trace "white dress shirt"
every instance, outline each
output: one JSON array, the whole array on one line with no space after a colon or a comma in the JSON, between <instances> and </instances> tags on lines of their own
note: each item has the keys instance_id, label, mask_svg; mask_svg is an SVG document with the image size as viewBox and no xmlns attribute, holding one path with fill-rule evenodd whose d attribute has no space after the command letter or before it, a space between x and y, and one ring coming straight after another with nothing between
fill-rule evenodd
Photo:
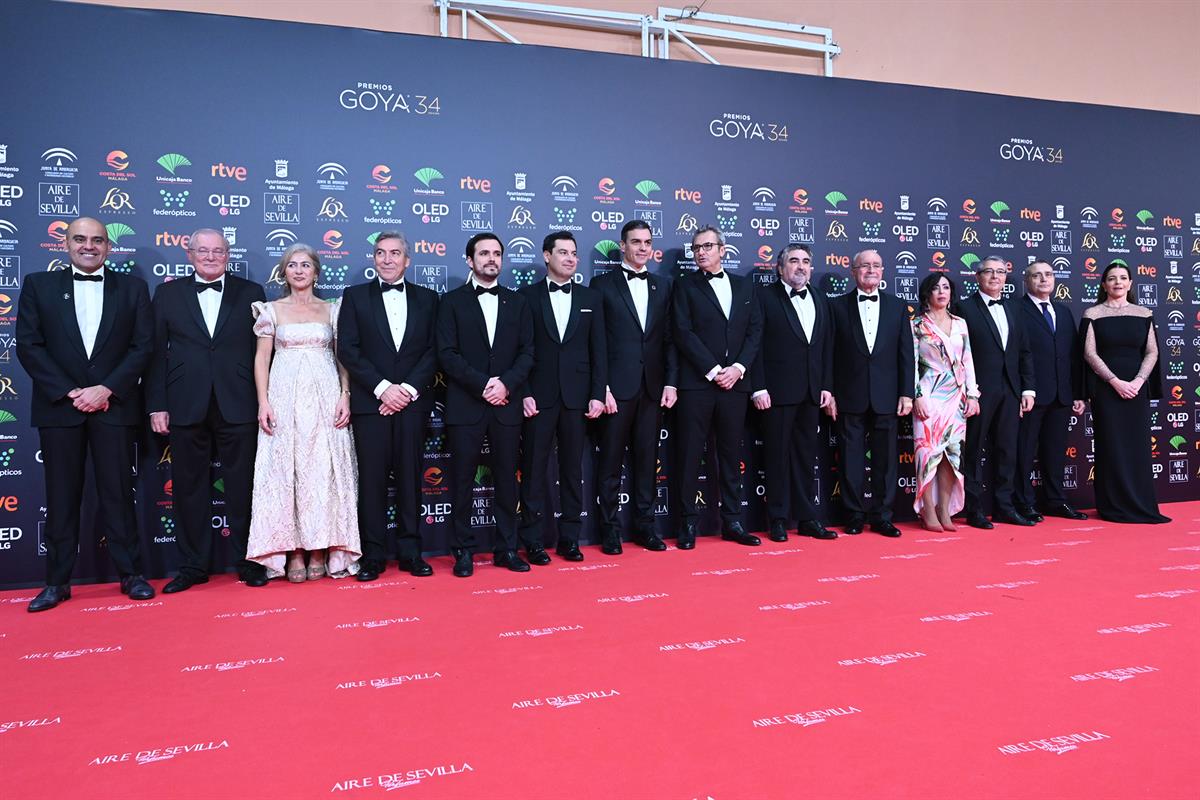
<instances>
[{"instance_id":1,"label":"white dress shirt","mask_svg":"<svg viewBox=\"0 0 1200 800\"><path fill-rule=\"evenodd\" d=\"M407 288L403 291L386 291L382 293L383 302L388 321L390 331L396 350L400 349L407 328L407 298L408 292ZM393 384L385 379L380 381L375 388L374 394L377 399ZM400 386L414 401L419 395L416 389L409 384L401 382ZM388 282L379 280L381 286Z\"/></svg>"},{"instance_id":2,"label":"white dress shirt","mask_svg":"<svg viewBox=\"0 0 1200 800\"><path fill-rule=\"evenodd\" d=\"M815 305L811 291L806 288L804 297L791 296L790 301L799 318L802 328L808 341L812 342L815 323ZM789 294L792 289L788 288Z\"/></svg>"},{"instance_id":3,"label":"white dress shirt","mask_svg":"<svg viewBox=\"0 0 1200 800\"><path fill-rule=\"evenodd\" d=\"M484 317L486 330L490 347L494 344L494 340L497 322L499 296L488 293L475 295ZM469 282L473 290L479 285L472 274ZM499 287L498 281L492 286Z\"/></svg>"},{"instance_id":4,"label":"white dress shirt","mask_svg":"<svg viewBox=\"0 0 1200 800\"><path fill-rule=\"evenodd\" d=\"M1009 330L1007 316L1002 303L997 303L993 305L991 301L998 301L1002 298L994 298L981 291L979 294L984 303L987 310L999 330L1002 348L1006 349L1008 340Z\"/></svg>"},{"instance_id":5,"label":"white dress shirt","mask_svg":"<svg viewBox=\"0 0 1200 800\"><path fill-rule=\"evenodd\" d=\"M869 352L873 352L878 330L881 300L877 291L870 294L859 289L856 292L856 300L858 307L858 311ZM876 297L875 301L862 301L860 297Z\"/></svg>"},{"instance_id":6,"label":"white dress shirt","mask_svg":"<svg viewBox=\"0 0 1200 800\"><path fill-rule=\"evenodd\" d=\"M705 279L715 294L724 315L728 320L731 314L732 300L731 278L723 270L714 274L723 276L721 278ZM706 374L706 379L712 382L721 369L721 365L717 365ZM730 365L738 369L743 377L746 371L744 366L736 362Z\"/></svg>"},{"instance_id":7,"label":"white dress shirt","mask_svg":"<svg viewBox=\"0 0 1200 800\"><path fill-rule=\"evenodd\" d=\"M212 290L206 290L198 292L198 300L209 336L213 336L220 308L224 288L223 284L220 291ZM224 276L211 281L205 280L198 275L193 275L196 285L222 284L223 280Z\"/></svg>"},{"instance_id":8,"label":"white dress shirt","mask_svg":"<svg viewBox=\"0 0 1200 800\"><path fill-rule=\"evenodd\" d=\"M549 290L550 285L561 285L547 278L548 291L550 302L554 315L559 335L560 342L563 340L569 318L571 306L571 295L565 292Z\"/></svg>"},{"instance_id":9,"label":"white dress shirt","mask_svg":"<svg viewBox=\"0 0 1200 800\"><path fill-rule=\"evenodd\" d=\"M87 356L91 359L103 311L105 268L101 268L91 274L102 277L100 281L73 281L74 285L73 293L76 318ZM72 266L73 275L85 275L89 274Z\"/></svg>"},{"instance_id":10,"label":"white dress shirt","mask_svg":"<svg viewBox=\"0 0 1200 800\"><path fill-rule=\"evenodd\" d=\"M622 276L628 285L641 328L645 330L646 326L648 306L649 278L643 279L632 279L623 272ZM623 261L622 268L641 274L647 272L646 268L636 269Z\"/></svg>"}]
</instances>

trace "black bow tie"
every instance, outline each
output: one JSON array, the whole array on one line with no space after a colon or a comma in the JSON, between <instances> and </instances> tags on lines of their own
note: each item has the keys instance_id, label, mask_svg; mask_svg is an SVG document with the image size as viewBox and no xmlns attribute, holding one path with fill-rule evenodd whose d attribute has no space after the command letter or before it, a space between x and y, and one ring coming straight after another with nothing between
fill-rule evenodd
<instances>
[{"instance_id":1,"label":"black bow tie","mask_svg":"<svg viewBox=\"0 0 1200 800\"><path fill-rule=\"evenodd\" d=\"M223 291L223 282L218 280L210 283L204 283L197 281L195 283L195 287L198 294L210 289L219 293Z\"/></svg>"},{"instance_id":2,"label":"black bow tie","mask_svg":"<svg viewBox=\"0 0 1200 800\"><path fill-rule=\"evenodd\" d=\"M396 283L380 282L380 287L382 292L395 291L404 292L405 288L405 282L402 280Z\"/></svg>"},{"instance_id":3,"label":"black bow tie","mask_svg":"<svg viewBox=\"0 0 1200 800\"><path fill-rule=\"evenodd\" d=\"M485 294L490 294L498 297L499 293L499 286L485 287L479 285L475 285L474 290L477 296Z\"/></svg>"},{"instance_id":4,"label":"black bow tie","mask_svg":"<svg viewBox=\"0 0 1200 800\"><path fill-rule=\"evenodd\" d=\"M789 297L792 298L799 297L803 299L807 298L808 292L807 288L799 289L800 290L792 289L789 290Z\"/></svg>"},{"instance_id":5,"label":"black bow tie","mask_svg":"<svg viewBox=\"0 0 1200 800\"><path fill-rule=\"evenodd\" d=\"M859 303L868 301L873 302L878 302L879 297L878 294L866 295L868 294L859 294L858 299Z\"/></svg>"},{"instance_id":6,"label":"black bow tie","mask_svg":"<svg viewBox=\"0 0 1200 800\"><path fill-rule=\"evenodd\" d=\"M988 307L999 305L1001 305L1003 301L1001 300L989 299L987 302Z\"/></svg>"},{"instance_id":7,"label":"black bow tie","mask_svg":"<svg viewBox=\"0 0 1200 800\"><path fill-rule=\"evenodd\" d=\"M648 280L648 271L644 270L640 272L624 268L623 271L629 280L637 279L644 280Z\"/></svg>"},{"instance_id":8,"label":"black bow tie","mask_svg":"<svg viewBox=\"0 0 1200 800\"><path fill-rule=\"evenodd\" d=\"M103 281L103 276L99 274L87 274L73 273L73 280L78 281L101 282Z\"/></svg>"},{"instance_id":9,"label":"black bow tie","mask_svg":"<svg viewBox=\"0 0 1200 800\"><path fill-rule=\"evenodd\" d=\"M722 271L714 273L708 272L703 273L706 280L710 281L718 279L722 279L725 277L725 273Z\"/></svg>"},{"instance_id":10,"label":"black bow tie","mask_svg":"<svg viewBox=\"0 0 1200 800\"><path fill-rule=\"evenodd\" d=\"M549 292L553 293L557 291L570 295L572 284L568 283L560 285L552 281L548 283Z\"/></svg>"}]
</instances>

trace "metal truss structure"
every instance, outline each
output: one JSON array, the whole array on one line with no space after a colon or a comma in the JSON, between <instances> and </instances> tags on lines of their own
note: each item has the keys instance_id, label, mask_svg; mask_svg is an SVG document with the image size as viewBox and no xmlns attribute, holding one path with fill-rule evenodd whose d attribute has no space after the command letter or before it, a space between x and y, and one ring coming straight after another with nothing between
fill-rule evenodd
<instances>
[{"instance_id":1,"label":"metal truss structure","mask_svg":"<svg viewBox=\"0 0 1200 800\"><path fill-rule=\"evenodd\" d=\"M821 54L825 76L833 77L833 58L841 52L829 28L753 18L703 12L695 8L658 7L655 15L506 0L433 0L439 15L439 32L442 37L450 37L451 13L460 14L460 38L468 39L468 21L473 20L505 41L516 44L522 43L496 23L493 18L513 19L640 35L642 57L670 59L672 39L713 64L720 63L695 41L699 39L745 46L778 49L805 54Z\"/></svg>"}]
</instances>

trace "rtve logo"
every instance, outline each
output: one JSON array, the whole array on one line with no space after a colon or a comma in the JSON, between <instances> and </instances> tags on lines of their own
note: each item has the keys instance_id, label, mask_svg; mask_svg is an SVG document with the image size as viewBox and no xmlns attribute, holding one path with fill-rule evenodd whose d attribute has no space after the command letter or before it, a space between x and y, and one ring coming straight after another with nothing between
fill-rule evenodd
<instances>
[{"instance_id":1,"label":"rtve logo","mask_svg":"<svg viewBox=\"0 0 1200 800\"><path fill-rule=\"evenodd\" d=\"M218 178L231 178L243 183L247 178L247 169L243 166L233 166L227 165L222 162L219 162L211 166L210 171L211 177Z\"/></svg>"}]
</instances>

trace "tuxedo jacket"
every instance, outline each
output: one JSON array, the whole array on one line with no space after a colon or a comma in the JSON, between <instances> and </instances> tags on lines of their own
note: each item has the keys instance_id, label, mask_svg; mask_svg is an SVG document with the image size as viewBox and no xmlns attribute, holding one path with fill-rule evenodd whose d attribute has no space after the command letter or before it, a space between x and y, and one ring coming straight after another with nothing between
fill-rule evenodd
<instances>
[{"instance_id":1,"label":"tuxedo jacket","mask_svg":"<svg viewBox=\"0 0 1200 800\"><path fill-rule=\"evenodd\" d=\"M677 355L673 344L670 315L671 307L672 281L664 276L648 275L646 326L643 331L622 267L592 279L590 286L601 296L606 332L608 385L615 399L619 401L632 399L644 385L648 394L657 399L665 386L677 386L678 374Z\"/></svg>"},{"instance_id":2,"label":"tuxedo jacket","mask_svg":"<svg viewBox=\"0 0 1200 800\"><path fill-rule=\"evenodd\" d=\"M757 292L763 321L762 341L752 369L752 387L754 391L766 390L770 393L772 404L788 405L806 401L819 405L821 390L832 390L832 366L833 326L829 300L813 286L807 287L816 311L811 341L807 338L789 294L789 287L780 280Z\"/></svg>"},{"instance_id":3,"label":"tuxedo jacket","mask_svg":"<svg viewBox=\"0 0 1200 800\"><path fill-rule=\"evenodd\" d=\"M103 301L101 317L91 357L87 355L75 312L73 270L29 274L24 280L17 308L16 333L18 359L32 380L31 424L36 427L78 426L89 416L113 425L140 425L144 421L140 379L153 350L153 319L147 285L141 278L105 271L103 282ZM100 384L112 390L108 410L88 415L75 409L67 393L76 388L84 388Z\"/></svg>"},{"instance_id":4,"label":"tuxedo jacket","mask_svg":"<svg viewBox=\"0 0 1200 800\"><path fill-rule=\"evenodd\" d=\"M1018 397L1023 391L1035 389L1032 356L1025 334L1026 326L1018 314L1014 303L1006 302L1001 304L1007 319L1009 333L1006 348L1001 345L1000 332L986 305L986 297L977 292L959 304L958 313L967 322L976 377L982 400L1007 392Z\"/></svg>"},{"instance_id":5,"label":"tuxedo jacket","mask_svg":"<svg viewBox=\"0 0 1200 800\"><path fill-rule=\"evenodd\" d=\"M338 322L337 356L350 376L351 412L355 414L378 413L379 402L373 391L384 380L394 384L406 383L416 389L423 401L432 390L437 363L436 354L436 326L438 295L433 290L407 282L403 293L407 307L406 328L399 346L394 342L379 280L346 288L343 294Z\"/></svg>"},{"instance_id":6,"label":"tuxedo jacket","mask_svg":"<svg viewBox=\"0 0 1200 800\"><path fill-rule=\"evenodd\" d=\"M1054 328L1047 322L1039 306L1026 294L1017 303L1019 318L1025 329L1025 336L1031 353L1034 379L1033 387L1036 391L1036 405L1069 405L1076 399L1083 398L1081 345L1072 313L1066 305L1051 301L1055 316Z\"/></svg>"},{"instance_id":7,"label":"tuxedo jacket","mask_svg":"<svg viewBox=\"0 0 1200 800\"><path fill-rule=\"evenodd\" d=\"M256 421L258 407L254 376L254 360L257 344L253 329L252 302L266 301L262 286L226 272L217 319L211 337L204 321L195 282L192 278L174 280L160 285L154 294L154 354L146 374L146 398L149 412L168 411L172 425L193 425L201 423L207 415L210 399L215 396L222 417L230 424L250 423Z\"/></svg>"},{"instance_id":8,"label":"tuxedo jacket","mask_svg":"<svg viewBox=\"0 0 1200 800\"><path fill-rule=\"evenodd\" d=\"M533 326L528 304L522 294L500 286L494 342L489 347L485 318L472 286L469 282L446 294L440 302L437 314L436 333L439 360L447 381L445 420L447 424L470 425L483 419L487 409L494 408L496 417L502 424L519 425L523 419L521 391L534 364ZM508 405L492 407L482 396L487 380L496 375L510 392Z\"/></svg>"},{"instance_id":9,"label":"tuxedo jacket","mask_svg":"<svg viewBox=\"0 0 1200 800\"><path fill-rule=\"evenodd\" d=\"M566 409L585 410L590 399L604 403L607 371L606 336L602 300L595 291L578 284L571 286L570 309L564 335L560 338L547 283L543 280L519 291L527 302L532 320L535 360L522 396L533 396L539 408L562 404Z\"/></svg>"},{"instance_id":10,"label":"tuxedo jacket","mask_svg":"<svg viewBox=\"0 0 1200 800\"><path fill-rule=\"evenodd\" d=\"M762 336L761 308L757 300L752 279L725 271L723 279L729 281L731 293L730 316L726 318L710 280L702 270L695 270L676 281L672 299L673 331L680 358L678 389L689 390L708 388L716 385L704 377L716 366L726 367L736 362L745 367L746 373L733 387L733 391L748 392L751 386L750 371L757 356Z\"/></svg>"},{"instance_id":11,"label":"tuxedo jacket","mask_svg":"<svg viewBox=\"0 0 1200 800\"><path fill-rule=\"evenodd\" d=\"M868 350L859 312L858 291L853 289L848 293L833 299L829 303L834 321L833 364L833 390L839 412L861 414L871 411L878 414L895 414L899 397L915 398L915 371L914 344L907 305L896 297L879 291L879 322L873 351Z\"/></svg>"}]
</instances>

